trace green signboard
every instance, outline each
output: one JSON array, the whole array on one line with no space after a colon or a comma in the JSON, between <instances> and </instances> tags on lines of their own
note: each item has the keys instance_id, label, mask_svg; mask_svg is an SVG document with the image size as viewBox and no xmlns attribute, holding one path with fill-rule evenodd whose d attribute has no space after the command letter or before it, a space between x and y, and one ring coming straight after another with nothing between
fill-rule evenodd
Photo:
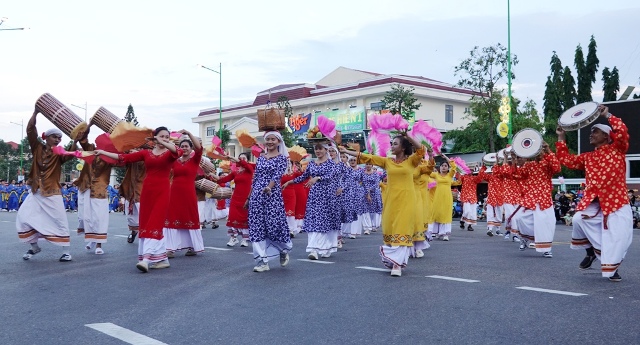
<instances>
[{"instance_id":1,"label":"green signboard","mask_svg":"<svg viewBox=\"0 0 640 345\"><path fill-rule=\"evenodd\" d=\"M317 118L322 115L336 122L336 130L340 130L343 134L355 132L362 132L365 128L366 117L364 107L357 107L353 108L343 109L314 113L314 125L317 125Z\"/></svg>"}]
</instances>

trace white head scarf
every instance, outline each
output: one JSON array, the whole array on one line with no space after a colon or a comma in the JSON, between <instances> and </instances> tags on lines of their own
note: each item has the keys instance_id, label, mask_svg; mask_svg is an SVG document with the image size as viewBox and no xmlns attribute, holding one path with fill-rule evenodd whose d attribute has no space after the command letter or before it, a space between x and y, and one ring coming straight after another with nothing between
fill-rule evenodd
<instances>
[{"instance_id":1,"label":"white head scarf","mask_svg":"<svg viewBox=\"0 0 640 345\"><path fill-rule=\"evenodd\" d=\"M609 126L604 124L596 124L591 127L591 131L593 131L594 128L597 128L608 135L609 136L608 141L611 142L612 142L611 136L610 133L612 130L613 129Z\"/></svg>"},{"instance_id":2,"label":"white head scarf","mask_svg":"<svg viewBox=\"0 0 640 345\"><path fill-rule=\"evenodd\" d=\"M287 148L285 144L282 136L279 132L275 131L270 131L265 133L264 137L265 139L270 136L273 136L277 138L280 142L278 147L278 151L279 153L287 158L289 157L289 154Z\"/></svg>"},{"instance_id":3,"label":"white head scarf","mask_svg":"<svg viewBox=\"0 0 640 345\"><path fill-rule=\"evenodd\" d=\"M334 142L330 142L327 144L323 144L323 145L327 150L328 151L332 150L336 152L336 157L332 160L336 163L340 163L341 162L340 157L340 153L335 143ZM329 154L329 153L330 152L326 153Z\"/></svg>"},{"instance_id":4,"label":"white head scarf","mask_svg":"<svg viewBox=\"0 0 640 345\"><path fill-rule=\"evenodd\" d=\"M44 133L45 135L45 137L47 137L51 135L57 135L62 136L63 134L61 130L57 128L52 128L48 130Z\"/></svg>"}]
</instances>

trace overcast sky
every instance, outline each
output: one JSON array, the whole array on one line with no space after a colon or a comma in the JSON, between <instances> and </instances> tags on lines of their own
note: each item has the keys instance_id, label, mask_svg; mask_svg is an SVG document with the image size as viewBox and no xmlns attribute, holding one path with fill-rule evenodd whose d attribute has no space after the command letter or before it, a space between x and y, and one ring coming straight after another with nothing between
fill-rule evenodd
<instances>
[{"instance_id":1,"label":"overcast sky","mask_svg":"<svg viewBox=\"0 0 640 345\"><path fill-rule=\"evenodd\" d=\"M388 74L419 75L450 83L458 82L452 70L477 45L507 44L507 0L468 1L464 0L325 1L317 2L273 0L269 1L119 1L6 1L0 9L0 16L9 18L0 28L31 27L30 31L0 31L0 138L6 141L20 141L20 127L9 123L29 119L36 99L43 93L49 92L66 104L87 105L89 118L101 105L122 117L131 102L141 125L151 127L164 125L176 130L184 128L196 132L198 127L190 121L203 108L217 107L219 75L195 66L201 64L216 69L222 62L223 106L253 100L257 92L279 84L305 82L314 83L339 66ZM540 110L552 51L556 50L563 64L572 67L575 48L580 43L586 52L590 36L595 35L600 63L593 100L602 100L601 69L616 66L620 71L622 90L628 85L638 86L640 75L640 3L633 1L512 0L511 5L511 46L521 63L514 67L514 95L524 100L534 99ZM38 129L43 131L52 126L40 115ZM85 110L73 108L82 118Z\"/></svg>"}]
</instances>

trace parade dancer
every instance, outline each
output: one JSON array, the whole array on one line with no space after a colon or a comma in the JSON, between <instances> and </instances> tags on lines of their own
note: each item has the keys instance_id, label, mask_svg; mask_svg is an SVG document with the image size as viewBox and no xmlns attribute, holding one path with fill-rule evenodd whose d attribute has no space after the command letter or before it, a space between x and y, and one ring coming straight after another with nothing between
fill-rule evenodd
<instances>
[{"instance_id":1,"label":"parade dancer","mask_svg":"<svg viewBox=\"0 0 640 345\"><path fill-rule=\"evenodd\" d=\"M498 164L502 161L501 157L498 157L498 163L491 168L491 173L487 173L487 169L486 165L481 168L479 175L479 179L488 182L488 194L486 202L487 224L487 236L494 236L494 228L496 229L495 234L497 235L501 235L500 229L502 224L503 214L503 208L502 208L504 201L502 180L499 176L502 172L502 166Z\"/></svg>"},{"instance_id":2,"label":"parade dancer","mask_svg":"<svg viewBox=\"0 0 640 345\"><path fill-rule=\"evenodd\" d=\"M512 166L513 177L520 181L524 194L521 200L522 211L511 220L516 222L517 228L521 236L519 250L525 250L530 242L534 242L536 251L542 253L545 258L552 258L552 244L555 232L556 220L551 195L553 188L551 180L554 174L560 172L560 163L547 144L543 142L542 151L534 161L526 162L522 167Z\"/></svg>"},{"instance_id":3,"label":"parade dancer","mask_svg":"<svg viewBox=\"0 0 640 345\"><path fill-rule=\"evenodd\" d=\"M282 191L284 201L285 211L287 219L287 223L289 227L290 236L294 237L297 230L297 222L295 218L295 214L296 204L297 203L295 190L294 190L293 186L288 188L283 188ZM302 174L301 172L296 172L294 169L294 164L290 161L288 161L287 169L281 180L281 185L283 185L287 182L292 180Z\"/></svg>"},{"instance_id":4,"label":"parade dancer","mask_svg":"<svg viewBox=\"0 0 640 345\"><path fill-rule=\"evenodd\" d=\"M139 227L140 199L143 183L146 172L145 167L143 162L126 163L125 174L120 186L120 191L124 199L124 212L127 219L128 229L131 231L127 238L127 243L133 243L138 233ZM131 152L136 152L139 150L134 150Z\"/></svg>"},{"instance_id":5,"label":"parade dancer","mask_svg":"<svg viewBox=\"0 0 640 345\"><path fill-rule=\"evenodd\" d=\"M194 256L204 251L204 247L200 224L200 211L196 194L195 181L202 156L203 149L199 140L186 130L181 130L180 133L187 135L189 139L180 140L179 146L182 151L182 156L173 162L173 177L171 185L170 200L163 231L166 241L167 257L172 259L177 251L186 249L185 256ZM194 154L190 155L193 150Z\"/></svg>"},{"instance_id":6,"label":"parade dancer","mask_svg":"<svg viewBox=\"0 0 640 345\"><path fill-rule=\"evenodd\" d=\"M95 254L100 255L105 254L102 245L107 242L107 234L109 223L109 216L110 210L108 189L112 165L100 157L96 157L91 163L85 163L78 179L76 182L79 190L78 234L84 234L86 244L85 249L90 250L95 249ZM96 145L87 143L89 142L85 139L79 140L84 151L95 151Z\"/></svg>"},{"instance_id":7,"label":"parade dancer","mask_svg":"<svg viewBox=\"0 0 640 345\"><path fill-rule=\"evenodd\" d=\"M182 155L182 150L178 148L169 140L171 134L166 127L158 127L153 132L155 144L153 150L142 150L132 153L119 155L101 150L94 151L98 155L105 155L126 164L143 161L146 168L146 173L143 184L140 200L141 207L139 217L139 239L137 268L145 274L152 268L160 269L170 267L166 254L166 245L163 233L164 224L169 206L170 196L170 182L169 178L174 161Z\"/></svg>"},{"instance_id":8,"label":"parade dancer","mask_svg":"<svg viewBox=\"0 0 640 345\"><path fill-rule=\"evenodd\" d=\"M482 180L478 174L466 174L461 177L462 189L459 200L463 203L463 210L462 217L460 221L460 228L464 230L465 228L469 231L474 231L473 226L477 225L477 207L478 209L477 201L477 186Z\"/></svg>"},{"instance_id":9,"label":"parade dancer","mask_svg":"<svg viewBox=\"0 0 640 345\"><path fill-rule=\"evenodd\" d=\"M302 229L306 211L306 208L309 191L309 188L305 187L307 181L303 181L303 183L293 184L291 187L294 189L296 197L295 216L296 224L296 228L294 231L294 236L299 233ZM304 171L300 162L295 162L297 169L302 174Z\"/></svg>"},{"instance_id":10,"label":"parade dancer","mask_svg":"<svg viewBox=\"0 0 640 345\"><path fill-rule=\"evenodd\" d=\"M381 185L381 176L373 169L373 165L370 163L366 163L364 172L362 174L362 186L364 190L364 196L365 198L364 203L365 211L362 216L362 223L365 235L369 235L371 232L375 232L380 227L382 211L382 197L380 183Z\"/></svg>"},{"instance_id":11,"label":"parade dancer","mask_svg":"<svg viewBox=\"0 0 640 345\"><path fill-rule=\"evenodd\" d=\"M588 269L596 258L600 259L602 276L614 282L618 282L622 280L618 270L632 242L633 232L633 218L626 189L626 171L625 156L629 146L629 135L626 125L618 118L610 114L607 107L600 105L600 116L608 119L609 125L597 124L592 126L589 141L596 150L578 155L570 155L565 142L565 132L561 128L557 128L558 141L556 145L558 158L562 164L572 169L585 170L586 187L582 198L573 217L572 249L586 248L586 256L578 266L582 269Z\"/></svg>"},{"instance_id":12,"label":"parade dancer","mask_svg":"<svg viewBox=\"0 0 640 345\"><path fill-rule=\"evenodd\" d=\"M433 171L435 166L435 162L433 158L433 153L429 147L428 153L429 157L428 161L423 161L419 166L414 169L413 179L416 196L415 210L415 229L413 237L413 246L410 255L411 257L420 258L424 256L423 250L428 249L430 246L428 242L431 239L427 237L428 225L427 212L426 205L428 202L428 191L427 187L430 175Z\"/></svg>"},{"instance_id":13,"label":"parade dancer","mask_svg":"<svg viewBox=\"0 0 640 345\"><path fill-rule=\"evenodd\" d=\"M39 142L36 126L36 117L39 111L35 110L28 123L26 132L32 155L32 163L29 175L31 194L24 202L17 213L16 222L16 227L20 241L30 244L30 248L22 257L27 261L42 250L38 245L38 239L43 238L51 243L62 247L62 255L58 261L65 262L71 261L72 257L69 250L70 245L69 228L67 217L65 211L59 182L62 170L62 164L72 159L72 155L54 155L52 148L58 146L62 138L62 132L56 128L47 130L42 136L44 143ZM71 148L75 150L75 142Z\"/></svg>"},{"instance_id":14,"label":"parade dancer","mask_svg":"<svg viewBox=\"0 0 640 345\"><path fill-rule=\"evenodd\" d=\"M431 205L431 211L433 215L433 222L432 233L444 241L449 241L449 236L451 233L452 213L453 197L451 191L451 187L454 182L453 179L456 172L456 166L454 161L450 161L444 154L440 155L447 160L440 164L438 173L434 172L429 176L437 182L435 190L433 201Z\"/></svg>"},{"instance_id":15,"label":"parade dancer","mask_svg":"<svg viewBox=\"0 0 640 345\"><path fill-rule=\"evenodd\" d=\"M269 271L268 260L272 257L279 257L281 266L286 266L289 262L289 253L292 248L292 244L286 219L280 181L287 168L288 152L281 134L276 131L271 131L264 134L266 152L258 158L253 178L250 196L247 202L249 209L249 233L253 248L253 253L256 263L253 272L262 272Z\"/></svg>"},{"instance_id":16,"label":"parade dancer","mask_svg":"<svg viewBox=\"0 0 640 345\"><path fill-rule=\"evenodd\" d=\"M336 231L336 219L339 214L334 214L335 204L338 204L336 196L336 190L332 181L337 179L337 165L330 159L329 148L329 144L316 143L314 146L314 152L317 158L311 161L302 175L285 184L285 188L290 184L297 184L307 180L306 185L310 187L303 226L303 231L308 233L308 242L306 250L309 259L313 260L317 260L321 257L326 258L338 250L338 239Z\"/></svg>"},{"instance_id":17,"label":"parade dancer","mask_svg":"<svg viewBox=\"0 0 640 345\"><path fill-rule=\"evenodd\" d=\"M501 179L503 188L503 210L505 226L505 240L519 241L518 232L516 228L514 232L514 221L513 223L514 214L522 209L519 205L523 194L525 192L521 187L519 181L512 176L510 165L516 164L521 167L526 161L523 157L517 157L514 163L510 155L507 154L512 151L510 149L506 149L503 153L503 169L501 169L497 176Z\"/></svg>"},{"instance_id":18,"label":"parade dancer","mask_svg":"<svg viewBox=\"0 0 640 345\"><path fill-rule=\"evenodd\" d=\"M227 156L227 159L235 164L235 169L225 177L217 178L218 183L227 183L233 181L235 186L230 202L228 219L226 224L228 229L228 234L230 238L227 246L232 247L239 243L238 237L242 238L240 242L241 247L247 247L249 238L248 223L248 210L245 206L250 194L255 165L248 162L249 155L245 153L241 153L237 159L233 157Z\"/></svg>"},{"instance_id":19,"label":"parade dancer","mask_svg":"<svg viewBox=\"0 0 640 345\"><path fill-rule=\"evenodd\" d=\"M0 211L4 212L8 212L8 186L6 181L4 180L0 180Z\"/></svg>"},{"instance_id":20,"label":"parade dancer","mask_svg":"<svg viewBox=\"0 0 640 345\"><path fill-rule=\"evenodd\" d=\"M386 170L388 182L382 218L383 239L384 243L380 248L380 254L384 265L391 269L391 276L401 276L402 268L406 267L413 244L415 208L406 206L416 203L415 189L413 185L413 176L414 170L421 162L425 154L425 147L415 140L404 133L392 139L391 152L396 158L382 157L348 150L342 147L340 151L358 157L358 163L371 163Z\"/></svg>"},{"instance_id":21,"label":"parade dancer","mask_svg":"<svg viewBox=\"0 0 640 345\"><path fill-rule=\"evenodd\" d=\"M8 194L8 203L7 201L8 212L17 212L19 205L19 199L18 188L15 184L15 180L12 180L11 184L9 185L7 190Z\"/></svg>"},{"instance_id":22,"label":"parade dancer","mask_svg":"<svg viewBox=\"0 0 640 345\"><path fill-rule=\"evenodd\" d=\"M347 236L351 239L355 239L362 231L362 215L364 212L364 193L360 186L361 180L361 172L357 166L357 159L341 153L341 162L338 166L342 173L340 180L340 186L338 190L340 194L338 197L340 204L341 225L342 237Z\"/></svg>"}]
</instances>

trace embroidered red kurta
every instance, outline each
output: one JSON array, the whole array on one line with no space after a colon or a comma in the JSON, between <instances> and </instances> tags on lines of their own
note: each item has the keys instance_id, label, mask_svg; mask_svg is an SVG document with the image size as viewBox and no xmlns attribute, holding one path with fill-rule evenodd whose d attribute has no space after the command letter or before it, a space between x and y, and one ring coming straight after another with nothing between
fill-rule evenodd
<instances>
[{"instance_id":1,"label":"embroidered red kurta","mask_svg":"<svg viewBox=\"0 0 640 345\"><path fill-rule=\"evenodd\" d=\"M501 180L503 195L503 200L504 204L520 205L523 191L521 186L517 179L513 175L510 166L504 165L497 176L502 179Z\"/></svg>"},{"instance_id":2,"label":"embroidered red kurta","mask_svg":"<svg viewBox=\"0 0 640 345\"><path fill-rule=\"evenodd\" d=\"M229 182L233 180L235 184L234 192L231 198L229 213L226 226L241 229L248 229L248 209L245 209L244 206L250 194L253 175L255 169L255 165L241 160L236 164L244 170L241 171L237 170L232 172L226 176L219 179L218 182L222 184Z\"/></svg>"},{"instance_id":3,"label":"embroidered red kurta","mask_svg":"<svg viewBox=\"0 0 640 345\"><path fill-rule=\"evenodd\" d=\"M573 155L569 153L565 142L556 142L556 148L559 162L571 169L585 170L586 186L583 196L576 210L583 210L594 200L598 198L604 216L611 214L629 202L627 193L626 176L626 166L625 155L629 147L629 136L627 127L619 118L612 116L608 119L612 129L610 136L612 143L604 145L591 152L586 152L579 155Z\"/></svg>"},{"instance_id":4,"label":"embroidered red kurta","mask_svg":"<svg viewBox=\"0 0 640 345\"><path fill-rule=\"evenodd\" d=\"M193 151L196 153L185 161L178 159L173 163L173 178L171 186L170 201L165 222L165 227L172 229L188 229L193 230L200 229L200 226L196 192L195 187L195 181L199 166L202 154L202 149Z\"/></svg>"},{"instance_id":5,"label":"embroidered red kurta","mask_svg":"<svg viewBox=\"0 0 640 345\"><path fill-rule=\"evenodd\" d=\"M133 153L119 155L120 161L126 164L140 161L144 161L146 172L140 198L139 229L139 238L163 239L163 229L167 213L169 206L171 190L169 176L175 160L182 155L182 150L178 148L176 154L168 150L159 155L155 155L151 150L143 150Z\"/></svg>"},{"instance_id":6,"label":"embroidered red kurta","mask_svg":"<svg viewBox=\"0 0 640 345\"><path fill-rule=\"evenodd\" d=\"M487 204L493 206L501 206L504 202L502 179L498 176L504 168L498 165L492 166L492 172L487 174L486 167L482 167L478 175L480 180L488 181L488 189Z\"/></svg>"},{"instance_id":7,"label":"embroidered red kurta","mask_svg":"<svg viewBox=\"0 0 640 345\"><path fill-rule=\"evenodd\" d=\"M462 186L462 190L460 196L460 201L464 203L477 203L477 185L481 180L478 175L467 174L461 177Z\"/></svg>"},{"instance_id":8,"label":"embroidered red kurta","mask_svg":"<svg viewBox=\"0 0 640 345\"><path fill-rule=\"evenodd\" d=\"M542 211L552 206L552 193L553 187L551 179L553 175L560 172L560 164L554 153L544 155L543 160L537 161L530 161L526 163L521 167L512 166L514 178L520 181L523 192L522 200L520 205L527 209L535 210L537 203Z\"/></svg>"}]
</instances>

